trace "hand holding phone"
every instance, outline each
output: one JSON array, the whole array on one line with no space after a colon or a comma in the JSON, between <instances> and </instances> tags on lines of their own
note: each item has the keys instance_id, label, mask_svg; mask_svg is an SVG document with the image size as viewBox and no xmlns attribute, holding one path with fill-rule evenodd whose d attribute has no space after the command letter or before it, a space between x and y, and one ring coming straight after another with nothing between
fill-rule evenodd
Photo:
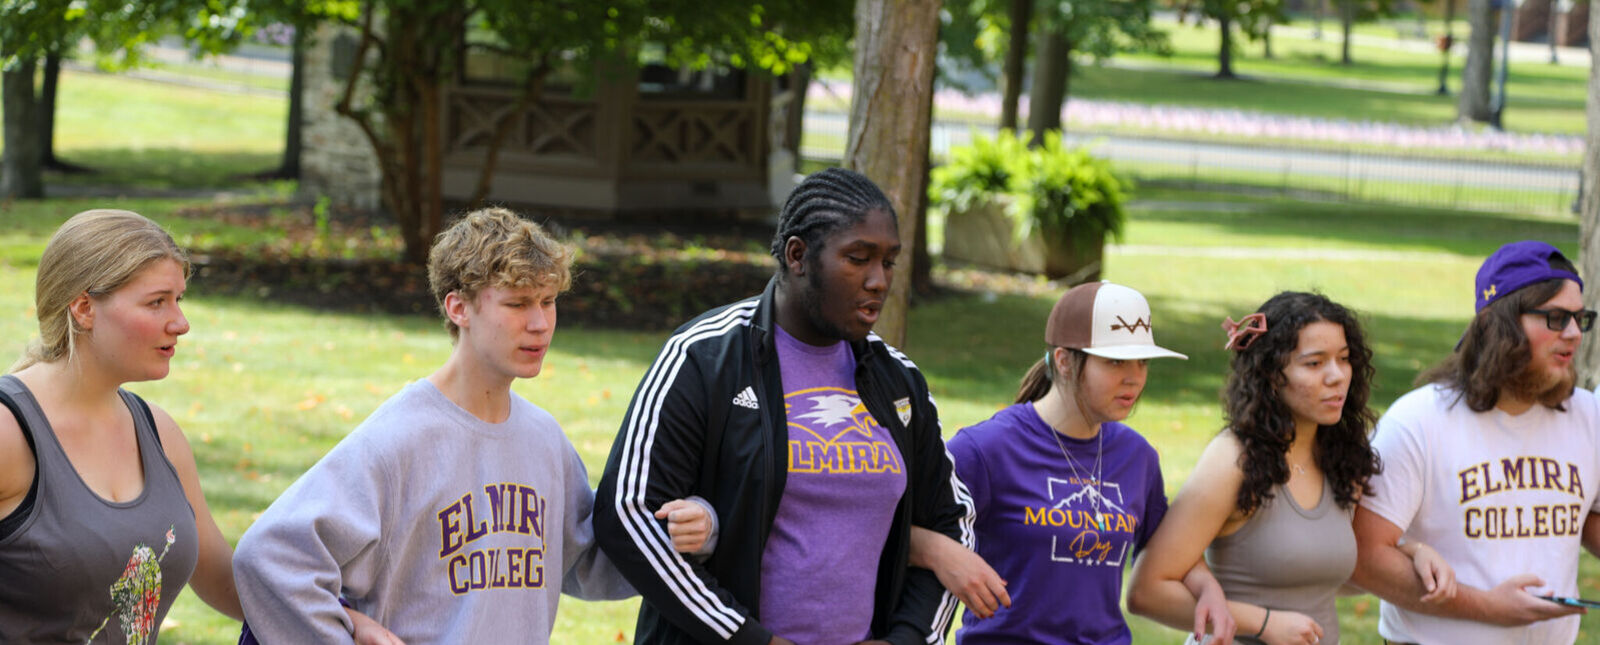
<instances>
[{"instance_id":1,"label":"hand holding phone","mask_svg":"<svg viewBox=\"0 0 1600 645\"><path fill-rule=\"evenodd\" d=\"M1600 609L1600 601L1586 599L1574 597L1544 596L1545 599L1563 605L1593 609Z\"/></svg>"}]
</instances>

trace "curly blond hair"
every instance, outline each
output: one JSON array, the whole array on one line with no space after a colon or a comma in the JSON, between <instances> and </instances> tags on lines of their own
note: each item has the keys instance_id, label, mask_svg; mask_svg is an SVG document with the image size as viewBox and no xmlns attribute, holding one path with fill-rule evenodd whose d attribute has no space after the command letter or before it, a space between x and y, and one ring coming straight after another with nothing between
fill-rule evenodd
<instances>
[{"instance_id":1,"label":"curly blond hair","mask_svg":"<svg viewBox=\"0 0 1600 645\"><path fill-rule=\"evenodd\" d=\"M564 293L570 286L574 250L553 238L540 226L505 208L491 207L470 212L437 236L429 254L428 275L431 290L441 313L445 313L445 297L454 291L464 300L471 301L484 289L499 287L553 286ZM453 340L459 337L459 327L445 314L445 324Z\"/></svg>"}]
</instances>

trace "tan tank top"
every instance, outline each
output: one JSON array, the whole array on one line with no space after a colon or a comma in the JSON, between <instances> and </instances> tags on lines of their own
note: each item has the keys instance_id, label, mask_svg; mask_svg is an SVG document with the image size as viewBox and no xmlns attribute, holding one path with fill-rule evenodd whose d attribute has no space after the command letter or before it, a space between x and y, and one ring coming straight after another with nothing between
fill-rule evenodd
<instances>
[{"instance_id":1,"label":"tan tank top","mask_svg":"<svg viewBox=\"0 0 1600 645\"><path fill-rule=\"evenodd\" d=\"M178 476L162 450L149 412L133 393L119 391L133 418L146 483L140 496L127 502L112 502L99 497L80 479L30 391L15 376L0 377L0 392L9 397L26 433L31 434L38 474L35 502L14 532L0 539L0 634L0 643L49 643L147 645L155 643L164 616L194 570L198 556L196 523Z\"/></svg>"},{"instance_id":2,"label":"tan tank top","mask_svg":"<svg viewBox=\"0 0 1600 645\"><path fill-rule=\"evenodd\" d=\"M1325 630L1321 643L1332 645L1339 643L1339 626L1335 602L1338 589L1349 579L1356 565L1357 549L1351 522L1353 511L1340 509L1334 499L1331 486L1324 482L1321 498L1313 509L1302 509L1284 485L1275 486L1273 497L1265 502L1236 533L1213 540L1204 556L1229 600L1241 601L1280 611L1295 611L1309 616ZM1251 637L1261 625L1239 625L1235 642L1254 644L1262 642Z\"/></svg>"}]
</instances>

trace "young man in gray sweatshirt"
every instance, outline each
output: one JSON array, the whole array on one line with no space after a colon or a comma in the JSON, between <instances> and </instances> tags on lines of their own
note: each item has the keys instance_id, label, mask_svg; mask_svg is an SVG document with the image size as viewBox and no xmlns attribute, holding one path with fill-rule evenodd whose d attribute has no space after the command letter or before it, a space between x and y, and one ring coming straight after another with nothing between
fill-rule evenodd
<instances>
[{"instance_id":1,"label":"young man in gray sweatshirt","mask_svg":"<svg viewBox=\"0 0 1600 645\"><path fill-rule=\"evenodd\" d=\"M472 212L438 237L429 255L429 282L455 346L443 367L396 393L279 497L241 539L235 557L235 578L251 631L267 644L351 642L352 624L340 605L342 598L411 645L434 643L548 642L561 592L587 599L620 599L636 593L595 546L590 518L594 499L583 462L552 415L511 391L513 380L538 376L556 328L556 297L569 286L572 251L508 210L493 208ZM700 504L675 499L660 510L684 550L692 552L711 531L714 521Z\"/></svg>"}]
</instances>

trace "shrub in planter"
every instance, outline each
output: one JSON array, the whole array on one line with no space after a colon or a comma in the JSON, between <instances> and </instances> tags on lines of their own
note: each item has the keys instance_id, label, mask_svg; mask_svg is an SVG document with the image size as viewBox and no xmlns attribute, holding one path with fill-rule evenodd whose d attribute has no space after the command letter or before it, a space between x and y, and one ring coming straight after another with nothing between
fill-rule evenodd
<instances>
[{"instance_id":1,"label":"shrub in planter","mask_svg":"<svg viewBox=\"0 0 1600 645\"><path fill-rule=\"evenodd\" d=\"M1126 224L1125 188L1131 184L1115 175L1108 161L1092 156L1086 147L1066 148L1059 131L1047 132L1041 145L1027 156L1026 169L1016 175L1016 200L1021 216L1016 219L1019 239L1034 238L1042 240L1046 247L1044 274L1053 279L1085 272L1081 280L1098 280L1105 241L1108 236L1120 241Z\"/></svg>"},{"instance_id":2,"label":"shrub in planter","mask_svg":"<svg viewBox=\"0 0 1600 645\"><path fill-rule=\"evenodd\" d=\"M1027 271L1030 265L1043 266L1038 258L1021 257L1021 249L1014 242L1013 210L1016 206L1013 197L1013 178L1028 154L1026 143L1008 129L991 138L974 133L970 145L952 148L945 163L934 168L930 174L930 207L944 215L945 227L943 252L944 259L1008 271Z\"/></svg>"},{"instance_id":3,"label":"shrub in planter","mask_svg":"<svg viewBox=\"0 0 1600 645\"><path fill-rule=\"evenodd\" d=\"M974 204L1012 190L1012 178L1022 167L1029 153L1025 142L1011 130L1001 130L993 139L973 132L970 145L951 148L947 162L931 170L930 178L930 195L934 204L959 210L970 208Z\"/></svg>"},{"instance_id":4,"label":"shrub in planter","mask_svg":"<svg viewBox=\"0 0 1600 645\"><path fill-rule=\"evenodd\" d=\"M945 259L1008 270L1043 274L1053 279L1071 277L1073 282L1098 279L1104 241L1108 235L1119 240L1126 221L1125 192L1129 182L1118 177L1104 160L1093 157L1086 149L1065 147L1059 132L1048 132L1041 146L1030 150L1013 132L1003 131L993 138L975 136L971 146L952 149L949 161L934 171L930 181L930 205L946 214Z\"/></svg>"}]
</instances>

